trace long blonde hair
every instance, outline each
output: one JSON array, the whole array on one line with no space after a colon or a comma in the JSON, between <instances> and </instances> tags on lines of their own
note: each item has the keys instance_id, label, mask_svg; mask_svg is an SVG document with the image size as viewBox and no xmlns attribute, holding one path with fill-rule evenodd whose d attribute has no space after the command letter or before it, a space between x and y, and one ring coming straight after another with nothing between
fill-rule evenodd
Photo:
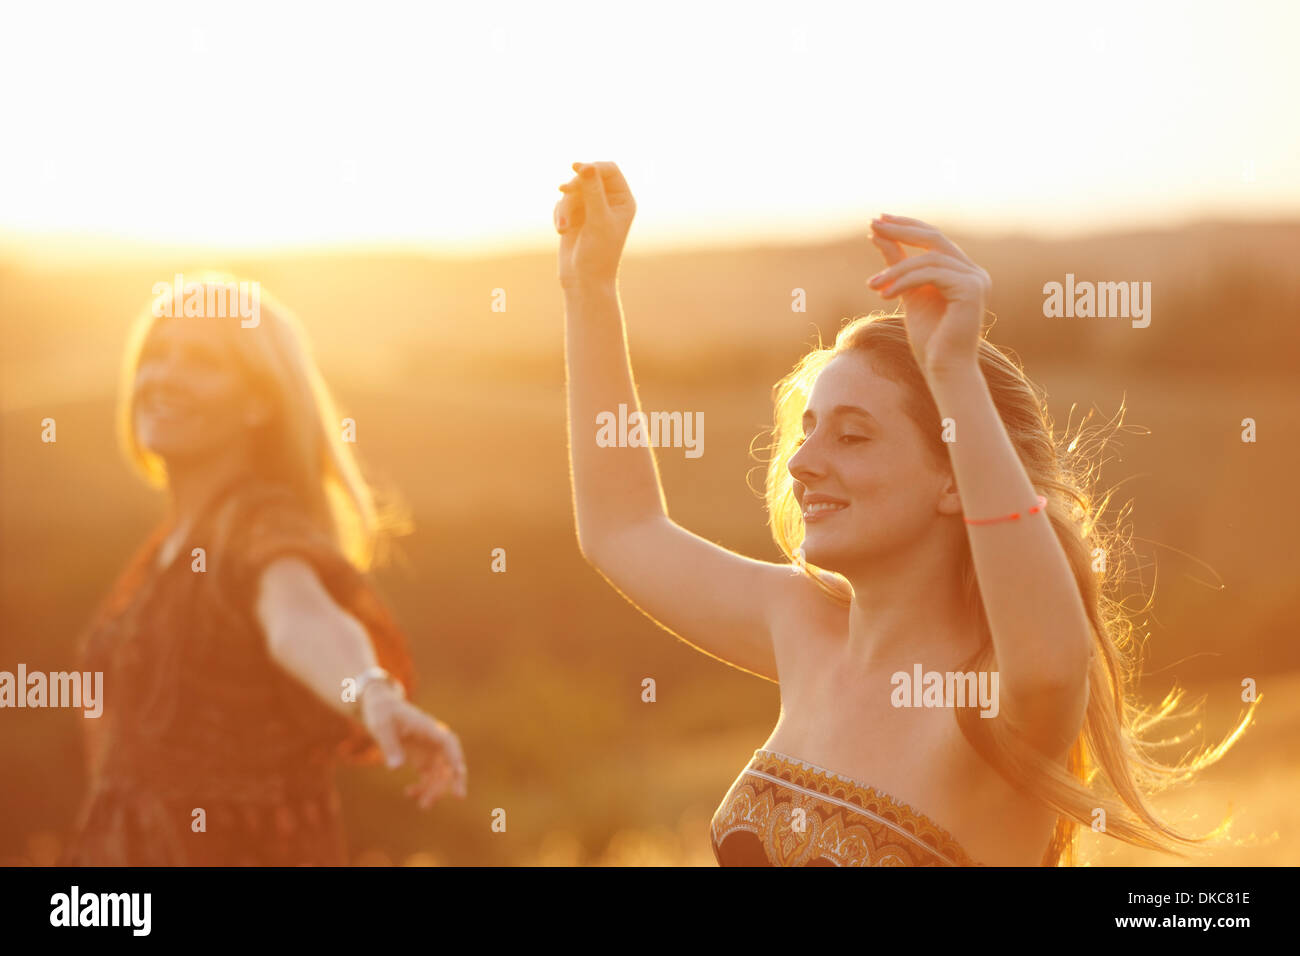
<instances>
[{"instance_id":1,"label":"long blonde hair","mask_svg":"<svg viewBox=\"0 0 1300 956\"><path fill-rule=\"evenodd\" d=\"M1184 855L1226 832L1227 820L1206 836L1187 836L1156 816L1146 798L1218 761L1251 724L1258 697L1232 732L1217 746L1169 764L1155 760L1154 751L1184 739L1149 740L1148 731L1178 714L1183 692L1174 689L1154 709L1138 706L1133 692L1138 670L1135 624L1120 595L1126 579L1125 557L1132 553L1131 533L1123 524L1130 511L1125 506L1113 522L1102 524L1112 493L1096 493L1101 452L1108 438L1102 425L1085 432L1086 415L1073 438L1056 435L1043 397L1018 364L981 336L978 361L1001 420L1037 492L1048 498L1047 514L1068 559L1089 617L1094 647L1085 722L1062 767L1020 742L999 722L982 721L972 708L957 708L958 725L972 746L1015 788L1031 795L1057 812L1057 823L1043 865L1073 865L1078 824L1092 826L1096 809L1104 810L1104 832L1132 845ZM774 389L774 423L764 486L770 529L777 545L792 561L803 540L804 527L788 466L801 432L801 418L816 376L836 356L850 351L868 353L875 369L904 388L906 412L920 429L936 462L948 463L939 412L912 351L901 315L872 314L847 321L831 347L814 347ZM968 544L964 546L962 580L965 596L981 628L981 645L962 670L995 670L994 650ZM852 592L847 580L801 560L794 561L830 598L848 605ZM1099 770L1105 779L1105 791L1094 783ZM1110 430L1122 425L1123 405Z\"/></svg>"},{"instance_id":2,"label":"long blonde hair","mask_svg":"<svg viewBox=\"0 0 1300 956\"><path fill-rule=\"evenodd\" d=\"M358 568L366 571L374 561L381 532L398 531L404 520L396 512L380 515L370 484L364 479L350 444L343 440L341 422L328 389L314 361L303 325L288 308L258 286L258 323L248 328L230 318L198 320L216 322L248 382L271 401L272 413L265 428L260 429L253 462L260 476L285 484L322 527L332 534L342 553ZM117 412L119 439L128 461L149 484L162 488L168 483L164 461L141 444L135 428L135 381L144 344L161 316L173 312L158 306L170 302L171 292L165 292L137 317L130 331L122 363ZM195 289L209 304L241 287L236 277L209 272L185 283L185 298ZM169 303L179 316L183 303Z\"/></svg>"}]
</instances>

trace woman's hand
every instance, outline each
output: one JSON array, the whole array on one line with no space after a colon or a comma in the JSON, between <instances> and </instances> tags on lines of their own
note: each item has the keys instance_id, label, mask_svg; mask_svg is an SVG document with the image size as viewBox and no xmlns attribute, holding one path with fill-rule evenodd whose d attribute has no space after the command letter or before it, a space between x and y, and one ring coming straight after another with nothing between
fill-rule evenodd
<instances>
[{"instance_id":1,"label":"woman's hand","mask_svg":"<svg viewBox=\"0 0 1300 956\"><path fill-rule=\"evenodd\" d=\"M428 809L435 801L448 792L462 798L466 795L467 770L458 738L447 726L402 698L396 689L386 684L374 684L366 689L361 698L361 720L384 754L390 767L400 766L409 757L421 777L405 789L406 796L418 797L421 809Z\"/></svg>"},{"instance_id":2,"label":"woman's hand","mask_svg":"<svg viewBox=\"0 0 1300 956\"><path fill-rule=\"evenodd\" d=\"M889 266L867 282L887 299L901 294L909 336L915 357L928 381L932 376L978 366L978 349L985 306L992 289L989 274L932 225L905 217L886 215L872 221L872 239ZM902 244L922 248L926 252L909 257L901 249Z\"/></svg>"},{"instance_id":3,"label":"woman's hand","mask_svg":"<svg viewBox=\"0 0 1300 956\"><path fill-rule=\"evenodd\" d=\"M616 278L623 248L636 210L635 201L618 166L610 161L590 164L574 163L573 168L577 175L559 188L566 194L556 205L554 212L555 227L561 236L559 255L559 275L562 285L568 286L587 280L612 280Z\"/></svg>"}]
</instances>

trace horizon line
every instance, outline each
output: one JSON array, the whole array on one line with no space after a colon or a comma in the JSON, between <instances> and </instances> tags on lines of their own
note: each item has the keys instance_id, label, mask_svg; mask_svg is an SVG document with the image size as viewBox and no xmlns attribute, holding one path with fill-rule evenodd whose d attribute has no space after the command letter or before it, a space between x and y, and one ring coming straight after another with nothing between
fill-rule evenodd
<instances>
[{"instance_id":1,"label":"horizon line","mask_svg":"<svg viewBox=\"0 0 1300 956\"><path fill-rule=\"evenodd\" d=\"M223 242L215 243L116 236L100 233L25 230L0 227L0 257L41 262L111 263L169 256L214 256L251 255L277 258L352 255L460 260L555 255L556 244L529 238L446 241L411 239L348 239ZM1183 231L1202 227L1300 225L1300 212L1279 213L1273 216L1204 214L1084 227L1076 231L1047 232L1023 226L988 227L953 225L944 232L990 241L1016 239L1055 243L1110 236ZM786 230L789 236L722 233L698 235L692 239L668 239L646 232L624 251L627 260L654 255L835 245L866 237L866 226L859 229L839 228Z\"/></svg>"}]
</instances>

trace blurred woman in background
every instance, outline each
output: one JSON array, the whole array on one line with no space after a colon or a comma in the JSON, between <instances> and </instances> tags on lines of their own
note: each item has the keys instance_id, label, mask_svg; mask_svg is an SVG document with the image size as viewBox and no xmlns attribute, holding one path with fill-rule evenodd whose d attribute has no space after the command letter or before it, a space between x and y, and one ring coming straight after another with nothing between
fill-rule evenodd
<instances>
[{"instance_id":1,"label":"blurred woman in background","mask_svg":"<svg viewBox=\"0 0 1300 956\"><path fill-rule=\"evenodd\" d=\"M299 325L292 314L252 284L256 320L251 323L226 306L241 286L225 276L185 285L183 303L164 290L134 327L124 358L118 423L127 458L144 479L169 493L170 517L150 536L108 596L82 643L82 669L105 673L103 719L89 722L90 789L62 863L74 865L338 865L348 862L334 771L338 759L412 764L420 775L406 790L426 807L448 792L464 797L467 775L458 739L447 727L406 700L414 679L405 639L365 578L380 530L375 507Z\"/></svg>"},{"instance_id":2,"label":"blurred woman in background","mask_svg":"<svg viewBox=\"0 0 1300 956\"><path fill-rule=\"evenodd\" d=\"M1224 743L1188 761L1161 764L1143 737L1153 724L1175 713L1175 693L1151 713L1135 707L1132 625L1110 592L1124 579L1119 538L1099 526L1108 499L1093 496L1088 446L1056 439L1041 396L1020 368L984 338L983 317L991 286L988 275L938 229L913 219L886 215L872 222L871 239L887 265L869 284L887 298L901 297L906 315L862 317L843 327L832 346L813 349L775 389L775 423L765 491L771 530L789 565L751 560L692 534L669 517L649 441L600 448L595 438L597 418L625 404L631 428L640 407L629 363L616 276L636 203L614 163L577 164L555 212L566 320L570 450L579 546L590 563L653 621L704 652L780 685L781 711L775 729L725 796L712 821L713 851L723 865L1053 865L1071 862L1080 823L1139 846L1175 852L1204 844L1157 817L1146 795L1217 760L1249 724L1254 706ZM952 696L954 674L974 677L966 704ZM993 692L974 707L974 687Z\"/></svg>"}]
</instances>

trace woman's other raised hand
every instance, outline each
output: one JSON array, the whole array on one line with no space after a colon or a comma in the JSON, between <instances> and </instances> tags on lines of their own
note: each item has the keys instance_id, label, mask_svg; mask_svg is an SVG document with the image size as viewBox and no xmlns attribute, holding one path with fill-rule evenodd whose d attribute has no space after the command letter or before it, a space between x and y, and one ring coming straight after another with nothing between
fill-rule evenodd
<instances>
[{"instance_id":1,"label":"woman's other raised hand","mask_svg":"<svg viewBox=\"0 0 1300 956\"><path fill-rule=\"evenodd\" d=\"M618 166L613 162L573 163L576 176L558 188L565 194L554 209L555 226L561 237L559 256L559 278L565 286L591 281L613 281L617 276L620 259L636 209L635 201Z\"/></svg>"}]
</instances>

